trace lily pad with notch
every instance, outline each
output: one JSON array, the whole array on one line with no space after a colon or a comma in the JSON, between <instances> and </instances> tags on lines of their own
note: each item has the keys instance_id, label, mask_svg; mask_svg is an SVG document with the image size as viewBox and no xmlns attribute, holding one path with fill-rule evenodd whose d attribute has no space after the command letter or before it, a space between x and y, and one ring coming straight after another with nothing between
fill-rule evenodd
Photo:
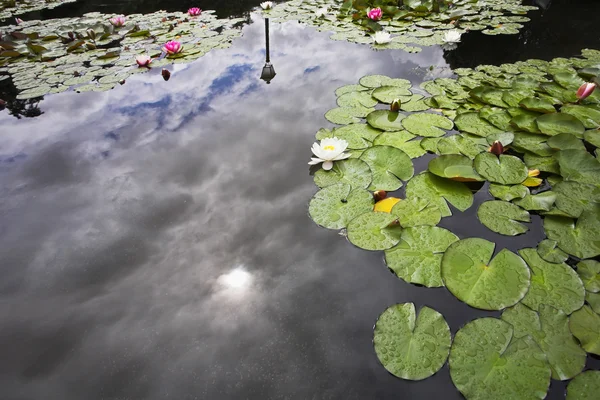
<instances>
[{"instance_id":1,"label":"lily pad with notch","mask_svg":"<svg viewBox=\"0 0 600 400\"><path fill-rule=\"evenodd\" d=\"M372 210L374 202L372 194L366 190L362 189L353 190L349 184L341 183L332 185L318 191L311 200L309 206L309 214L313 221L319 225L329 229L341 229L347 226L349 222L359 215Z\"/></svg>"},{"instance_id":2,"label":"lily pad with notch","mask_svg":"<svg viewBox=\"0 0 600 400\"><path fill-rule=\"evenodd\" d=\"M515 236L527 232L528 228L521 222L530 222L530 217L529 213L516 205L505 201L495 200L483 202L476 213L481 223L491 230L502 235Z\"/></svg>"},{"instance_id":3,"label":"lily pad with notch","mask_svg":"<svg viewBox=\"0 0 600 400\"><path fill-rule=\"evenodd\" d=\"M356 246L366 250L385 250L391 248L397 244L400 240L402 229L397 220L395 215L388 213L370 211L362 214L353 219L348 225L347 230L349 241Z\"/></svg>"},{"instance_id":4,"label":"lily pad with notch","mask_svg":"<svg viewBox=\"0 0 600 400\"><path fill-rule=\"evenodd\" d=\"M365 150L361 155L360 159L368 164L372 172L373 177L370 189L392 191L396 190L402 186L402 181L407 181L414 175L414 168L411 158L405 153L397 148L389 146L374 146Z\"/></svg>"}]
</instances>

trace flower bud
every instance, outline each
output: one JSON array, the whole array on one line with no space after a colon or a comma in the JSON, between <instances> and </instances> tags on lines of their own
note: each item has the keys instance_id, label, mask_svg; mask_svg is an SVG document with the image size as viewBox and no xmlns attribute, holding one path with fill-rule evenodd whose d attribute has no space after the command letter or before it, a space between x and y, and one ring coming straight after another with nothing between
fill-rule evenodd
<instances>
[{"instance_id":1,"label":"flower bud","mask_svg":"<svg viewBox=\"0 0 600 400\"><path fill-rule=\"evenodd\" d=\"M399 98L398 100L397 98L393 100L390 106L390 110L394 112L398 112L400 109L401 102Z\"/></svg>"},{"instance_id":2,"label":"flower bud","mask_svg":"<svg viewBox=\"0 0 600 400\"><path fill-rule=\"evenodd\" d=\"M489 150L492 154L494 154L498 156L504 153L504 147L500 141L495 141L492 145Z\"/></svg>"},{"instance_id":3,"label":"flower bud","mask_svg":"<svg viewBox=\"0 0 600 400\"><path fill-rule=\"evenodd\" d=\"M378 190L374 192L373 195L375 202L377 202L386 198L387 196L387 192L383 190Z\"/></svg>"},{"instance_id":4,"label":"flower bud","mask_svg":"<svg viewBox=\"0 0 600 400\"><path fill-rule=\"evenodd\" d=\"M162 69L162 76L165 81L168 81L170 79L171 73L166 69Z\"/></svg>"},{"instance_id":5,"label":"flower bud","mask_svg":"<svg viewBox=\"0 0 600 400\"><path fill-rule=\"evenodd\" d=\"M577 91L576 95L579 100L582 100L590 96L593 92L596 87L596 83L585 82L587 83L582 84L578 90Z\"/></svg>"}]
</instances>

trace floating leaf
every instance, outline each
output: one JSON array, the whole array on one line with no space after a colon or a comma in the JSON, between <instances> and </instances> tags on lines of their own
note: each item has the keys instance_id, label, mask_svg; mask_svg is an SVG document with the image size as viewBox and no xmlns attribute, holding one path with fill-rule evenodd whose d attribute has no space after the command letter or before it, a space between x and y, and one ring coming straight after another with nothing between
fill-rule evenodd
<instances>
[{"instance_id":1,"label":"floating leaf","mask_svg":"<svg viewBox=\"0 0 600 400\"><path fill-rule=\"evenodd\" d=\"M402 229L399 224L395 223L396 216L388 213L378 212L366 212L353 219L348 225L347 230L349 241L356 246L368 250L386 250L396 245L400 240Z\"/></svg>"},{"instance_id":2,"label":"floating leaf","mask_svg":"<svg viewBox=\"0 0 600 400\"><path fill-rule=\"evenodd\" d=\"M593 400L597 399L600 388L600 371L594 370L589 370L583 372L570 381L567 388L566 400Z\"/></svg>"},{"instance_id":3,"label":"floating leaf","mask_svg":"<svg viewBox=\"0 0 600 400\"><path fill-rule=\"evenodd\" d=\"M560 150L584 150L585 152L585 147L581 139L579 139L573 135L568 133L562 133L557 135L550 137L547 142L549 146L553 149Z\"/></svg>"},{"instance_id":4,"label":"floating leaf","mask_svg":"<svg viewBox=\"0 0 600 400\"><path fill-rule=\"evenodd\" d=\"M449 155L443 155L433 159L429 163L428 169L432 173L440 177L464 182L469 181L480 181L484 180L480 175L476 173L473 167L473 161L468 157L460 155L451 154Z\"/></svg>"},{"instance_id":5,"label":"floating leaf","mask_svg":"<svg viewBox=\"0 0 600 400\"><path fill-rule=\"evenodd\" d=\"M493 318L480 318L468 323L457 332L450 352L449 361L450 373L453 383L466 399L507 400L505 399L544 399L550 383L551 370L544 353L530 336L518 338L514 336L512 325L499 319Z\"/></svg>"},{"instance_id":6,"label":"floating leaf","mask_svg":"<svg viewBox=\"0 0 600 400\"><path fill-rule=\"evenodd\" d=\"M365 107L369 108L374 107L378 102L372 98L368 91L355 91L342 94L342 95L337 98L337 102L338 106L343 107L354 107L361 108Z\"/></svg>"},{"instance_id":7,"label":"floating leaf","mask_svg":"<svg viewBox=\"0 0 600 400\"><path fill-rule=\"evenodd\" d=\"M412 380L422 380L436 373L445 363L449 352L451 341L451 336L449 327L442 315L436 311L426 306L422 308L417 317L414 303L395 304L387 309L379 316L374 328L373 344L378 358L384 367L391 373L400 378Z\"/></svg>"},{"instance_id":8,"label":"floating leaf","mask_svg":"<svg viewBox=\"0 0 600 400\"><path fill-rule=\"evenodd\" d=\"M407 183L406 194L407 197L418 197L428 199L438 207L443 217L453 215L445 201L447 201L462 212L467 209L473 204L473 196L469 188L462 183L449 180L438 177L428 172L425 172L414 177Z\"/></svg>"},{"instance_id":9,"label":"floating leaf","mask_svg":"<svg viewBox=\"0 0 600 400\"><path fill-rule=\"evenodd\" d=\"M591 258L600 255L600 206L596 205L593 211L584 211L576 222L572 219L563 217L553 216L546 216L544 219L544 227L547 237L558 242L561 249L566 252L580 258Z\"/></svg>"},{"instance_id":10,"label":"floating leaf","mask_svg":"<svg viewBox=\"0 0 600 400\"><path fill-rule=\"evenodd\" d=\"M537 251L539 256L546 261L550 263L563 263L568 259L568 255L557 247L558 243L554 240L544 239L538 244Z\"/></svg>"},{"instance_id":11,"label":"floating leaf","mask_svg":"<svg viewBox=\"0 0 600 400\"><path fill-rule=\"evenodd\" d=\"M452 121L442 115L430 113L419 113L415 114L412 114L402 120L402 124L405 129L415 135L426 137L438 137L443 136L446 132L442 129L451 130L454 125Z\"/></svg>"},{"instance_id":12,"label":"floating leaf","mask_svg":"<svg viewBox=\"0 0 600 400\"><path fill-rule=\"evenodd\" d=\"M491 182L498 183L505 185L516 184L522 183L528 177L528 170L524 163L517 157L508 155L500 155L499 157L490 153L481 153L475 158L474 162L475 170L483 177Z\"/></svg>"},{"instance_id":13,"label":"floating leaf","mask_svg":"<svg viewBox=\"0 0 600 400\"><path fill-rule=\"evenodd\" d=\"M600 316L592 310L589 306L586 305L571 315L569 323L570 329L573 334L580 342L582 347L589 353L600 355Z\"/></svg>"},{"instance_id":14,"label":"floating leaf","mask_svg":"<svg viewBox=\"0 0 600 400\"><path fill-rule=\"evenodd\" d=\"M478 136L486 137L492 134L499 134L503 132L495 127L485 120L479 117L478 113L464 113L455 118L455 122L457 129L462 132L466 132L471 133Z\"/></svg>"},{"instance_id":15,"label":"floating leaf","mask_svg":"<svg viewBox=\"0 0 600 400\"><path fill-rule=\"evenodd\" d=\"M600 188L596 186L576 182L566 181L562 181L553 186L553 191L556 195L556 206L562 211L573 217L578 218L585 210L593 210L596 203L600 203Z\"/></svg>"},{"instance_id":16,"label":"floating leaf","mask_svg":"<svg viewBox=\"0 0 600 400\"><path fill-rule=\"evenodd\" d=\"M529 111L544 113L555 113L556 111L553 104L547 100L541 98L529 97L521 101L520 106L524 108Z\"/></svg>"},{"instance_id":17,"label":"floating leaf","mask_svg":"<svg viewBox=\"0 0 600 400\"><path fill-rule=\"evenodd\" d=\"M513 201L514 204L526 210L533 211L538 211L542 210L547 211L551 210L553 206L556 199L556 194L551 191L547 191L534 195L529 194L522 199Z\"/></svg>"},{"instance_id":18,"label":"floating leaf","mask_svg":"<svg viewBox=\"0 0 600 400\"><path fill-rule=\"evenodd\" d=\"M380 212L384 212L391 213L392 209L396 203L397 203L402 200L401 199L393 197L388 197L383 199L376 202L373 211Z\"/></svg>"},{"instance_id":19,"label":"floating leaf","mask_svg":"<svg viewBox=\"0 0 600 400\"><path fill-rule=\"evenodd\" d=\"M523 304L519 303L503 312L502 319L513 326L515 339L530 335L545 354L552 370L552 378L559 380L571 379L583 370L586 360L586 352L582 349L574 338L569 328L569 320L567 315L561 311L547 305L540 305L538 313Z\"/></svg>"},{"instance_id":20,"label":"floating leaf","mask_svg":"<svg viewBox=\"0 0 600 400\"><path fill-rule=\"evenodd\" d=\"M402 151L394 147L388 146L374 146L364 151L360 159L368 164L372 172L373 176L371 187L372 190L382 190L391 191L396 190L402 186L402 180L406 181L412 177L414 173L414 168L410 157Z\"/></svg>"},{"instance_id":21,"label":"floating leaf","mask_svg":"<svg viewBox=\"0 0 600 400\"><path fill-rule=\"evenodd\" d=\"M410 227L403 230L400 243L394 247L385 251L385 260L388 267L395 272L397 276L409 283L420 284L429 287L440 287L444 285L441 276L441 263L443 254L450 245L460 239L457 236L445 229L437 227L423 226Z\"/></svg>"},{"instance_id":22,"label":"floating leaf","mask_svg":"<svg viewBox=\"0 0 600 400\"><path fill-rule=\"evenodd\" d=\"M429 200L413 197L406 199L400 203L398 203L392 208L392 213L397 216L401 226L405 228L420 225L437 225L441 219L441 213L435 204Z\"/></svg>"},{"instance_id":23,"label":"floating leaf","mask_svg":"<svg viewBox=\"0 0 600 400\"><path fill-rule=\"evenodd\" d=\"M327 187L317 192L311 200L309 206L309 214L315 223L329 229L340 229L346 227L350 221L360 214L370 211L373 207L373 198L370 192L361 189L351 190L351 185L342 183Z\"/></svg>"},{"instance_id":24,"label":"floating leaf","mask_svg":"<svg viewBox=\"0 0 600 400\"><path fill-rule=\"evenodd\" d=\"M511 203L503 201L494 200L492 201L487 201L481 204L478 210L477 215L481 223L493 231L508 236L513 236L525 233L529 228L520 222L530 222L530 216L528 212L517 206Z\"/></svg>"},{"instance_id":25,"label":"floating leaf","mask_svg":"<svg viewBox=\"0 0 600 400\"><path fill-rule=\"evenodd\" d=\"M546 136L532 133L520 132L516 132L513 143L512 143L511 147L517 150L522 153L526 152L530 152L542 157L551 156L554 152L547 144L548 137Z\"/></svg>"},{"instance_id":26,"label":"floating leaf","mask_svg":"<svg viewBox=\"0 0 600 400\"><path fill-rule=\"evenodd\" d=\"M315 173L314 179L316 185L322 188L340 183L345 183L350 185L353 189L360 188L366 189L372 182L371 171L368 165L363 161L356 159L348 159L346 160L336 161L331 170L318 169Z\"/></svg>"},{"instance_id":27,"label":"floating leaf","mask_svg":"<svg viewBox=\"0 0 600 400\"><path fill-rule=\"evenodd\" d=\"M580 105L566 104L561 109L561 113L569 114L577 118L584 126L584 127L589 129L593 128L597 128L600 123L600 110L591 106L584 106Z\"/></svg>"},{"instance_id":28,"label":"floating leaf","mask_svg":"<svg viewBox=\"0 0 600 400\"><path fill-rule=\"evenodd\" d=\"M329 121L335 124L343 125L361 122L359 118L367 115L372 109L366 108L361 108L339 107L330 110L325 114L325 118Z\"/></svg>"},{"instance_id":29,"label":"floating leaf","mask_svg":"<svg viewBox=\"0 0 600 400\"><path fill-rule=\"evenodd\" d=\"M402 121L406 116L405 114L397 112L393 112L388 110L375 110L367 115L367 123L374 128L380 129L386 131L400 131L404 129Z\"/></svg>"},{"instance_id":30,"label":"floating leaf","mask_svg":"<svg viewBox=\"0 0 600 400\"><path fill-rule=\"evenodd\" d=\"M525 261L507 249L502 249L492 260L495 244L486 240L478 238L467 238L459 241L451 245L446 251L443 257L441 267L441 275L446 287L459 299L473 307L488 310L499 310L515 304L525 296L529 287L530 274Z\"/></svg>"},{"instance_id":31,"label":"floating leaf","mask_svg":"<svg viewBox=\"0 0 600 400\"><path fill-rule=\"evenodd\" d=\"M536 122L539 129L542 133L552 136L562 133L570 133L577 137L582 137L585 130L585 128L581 122L575 117L569 114L557 113L553 113L551 114L545 114L536 118Z\"/></svg>"},{"instance_id":32,"label":"floating leaf","mask_svg":"<svg viewBox=\"0 0 600 400\"><path fill-rule=\"evenodd\" d=\"M584 301L585 290L581 281L573 269L564 263L551 263L547 262L541 258L536 249L531 248L519 249L519 253L530 267L531 273L531 285L527 294L522 300L522 303L534 310L538 311L541 304L546 304L552 306L562 311L568 315L582 306Z\"/></svg>"},{"instance_id":33,"label":"floating leaf","mask_svg":"<svg viewBox=\"0 0 600 400\"><path fill-rule=\"evenodd\" d=\"M561 174L566 181L573 181L600 186L600 162L594 157L586 151L582 150L563 150L558 152L554 156L559 164Z\"/></svg>"},{"instance_id":34,"label":"floating leaf","mask_svg":"<svg viewBox=\"0 0 600 400\"><path fill-rule=\"evenodd\" d=\"M514 199L519 199L524 197L529 194L529 189L521 184L512 186L496 184L489 184L489 193L496 198L506 201L510 201Z\"/></svg>"},{"instance_id":35,"label":"floating leaf","mask_svg":"<svg viewBox=\"0 0 600 400\"><path fill-rule=\"evenodd\" d=\"M584 132L584 140L592 145L597 148L600 148L600 131L598 130L588 130Z\"/></svg>"},{"instance_id":36,"label":"floating leaf","mask_svg":"<svg viewBox=\"0 0 600 400\"><path fill-rule=\"evenodd\" d=\"M412 95L411 91L407 87L389 86L382 86L375 89L371 94L372 97L378 100L383 103L390 104L395 99L399 98L402 102L407 101Z\"/></svg>"},{"instance_id":37,"label":"floating leaf","mask_svg":"<svg viewBox=\"0 0 600 400\"><path fill-rule=\"evenodd\" d=\"M335 137L348 141L348 149L365 149L372 146L372 143L377 136L382 132L373 128L366 124L360 123L355 123L337 128L335 128L327 137ZM320 140L323 138L317 138Z\"/></svg>"},{"instance_id":38,"label":"floating leaf","mask_svg":"<svg viewBox=\"0 0 600 400\"><path fill-rule=\"evenodd\" d=\"M585 289L589 292L596 293L600 292L600 262L593 260L582 260L577 265L577 273L581 279L584 285Z\"/></svg>"}]
</instances>

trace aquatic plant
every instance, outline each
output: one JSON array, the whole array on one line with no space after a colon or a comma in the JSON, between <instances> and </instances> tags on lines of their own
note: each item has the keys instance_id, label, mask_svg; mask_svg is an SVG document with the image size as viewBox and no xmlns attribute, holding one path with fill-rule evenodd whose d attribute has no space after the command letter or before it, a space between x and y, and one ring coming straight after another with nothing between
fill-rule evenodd
<instances>
[{"instance_id":1,"label":"aquatic plant","mask_svg":"<svg viewBox=\"0 0 600 400\"><path fill-rule=\"evenodd\" d=\"M196 7L193 7L188 9L188 15L193 17L201 15L202 11L200 8Z\"/></svg>"},{"instance_id":2,"label":"aquatic plant","mask_svg":"<svg viewBox=\"0 0 600 400\"><path fill-rule=\"evenodd\" d=\"M13 16L44 9L51 9L67 3L75 2L77 0L17 0L19 1L11 0L0 1L0 20L8 18Z\"/></svg>"},{"instance_id":3,"label":"aquatic plant","mask_svg":"<svg viewBox=\"0 0 600 400\"><path fill-rule=\"evenodd\" d=\"M345 141L335 137L323 139L320 143L314 143L312 147L312 151L315 156L311 160L308 164L311 165L317 165L323 162L322 168L325 170L330 170L333 166L333 162L345 159L351 156L348 154L344 153L349 144Z\"/></svg>"}]
</instances>

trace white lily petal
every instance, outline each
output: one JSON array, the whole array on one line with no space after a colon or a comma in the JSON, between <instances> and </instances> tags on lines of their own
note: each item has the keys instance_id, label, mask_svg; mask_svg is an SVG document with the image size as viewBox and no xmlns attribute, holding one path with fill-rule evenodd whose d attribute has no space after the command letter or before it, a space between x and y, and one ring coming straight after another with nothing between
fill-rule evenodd
<instances>
[{"instance_id":1,"label":"white lily petal","mask_svg":"<svg viewBox=\"0 0 600 400\"><path fill-rule=\"evenodd\" d=\"M325 161L323 164L322 168L325 170L331 170L333 166L333 162L331 161Z\"/></svg>"},{"instance_id":2,"label":"white lily petal","mask_svg":"<svg viewBox=\"0 0 600 400\"><path fill-rule=\"evenodd\" d=\"M346 159L352 156L348 153L342 153L333 159L334 161Z\"/></svg>"},{"instance_id":3,"label":"white lily petal","mask_svg":"<svg viewBox=\"0 0 600 400\"><path fill-rule=\"evenodd\" d=\"M325 161L325 160L318 158L311 158L311 161L308 162L309 165L316 165Z\"/></svg>"}]
</instances>

